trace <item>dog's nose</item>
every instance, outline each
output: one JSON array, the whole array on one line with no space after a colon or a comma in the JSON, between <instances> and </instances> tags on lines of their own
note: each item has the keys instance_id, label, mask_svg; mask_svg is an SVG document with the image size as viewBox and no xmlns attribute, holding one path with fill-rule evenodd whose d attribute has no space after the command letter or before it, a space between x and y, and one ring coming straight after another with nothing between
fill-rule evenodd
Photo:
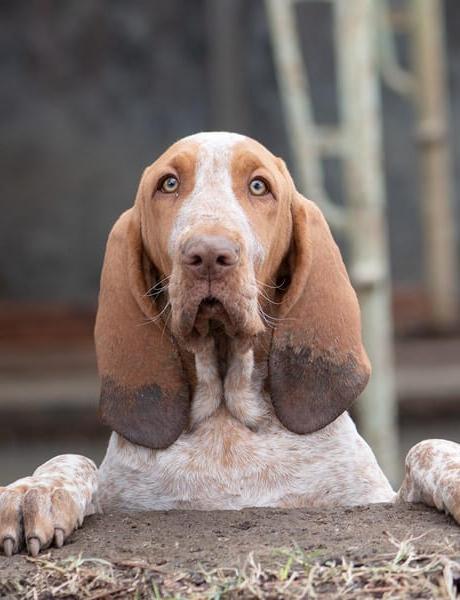
<instances>
[{"instance_id":1,"label":"dog's nose","mask_svg":"<svg viewBox=\"0 0 460 600\"><path fill-rule=\"evenodd\" d=\"M195 275L200 278L211 279L219 279L226 275L238 264L240 253L238 245L234 242L224 237L208 235L202 235L188 240L183 249L182 254L183 265Z\"/></svg>"}]
</instances>

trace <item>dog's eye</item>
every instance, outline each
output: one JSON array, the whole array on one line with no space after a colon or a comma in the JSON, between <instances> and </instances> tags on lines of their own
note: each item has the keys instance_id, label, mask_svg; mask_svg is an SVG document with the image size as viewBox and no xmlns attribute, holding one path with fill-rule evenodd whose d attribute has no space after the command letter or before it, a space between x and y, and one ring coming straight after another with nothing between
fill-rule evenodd
<instances>
[{"instance_id":1,"label":"dog's eye","mask_svg":"<svg viewBox=\"0 0 460 600\"><path fill-rule=\"evenodd\" d=\"M257 196L261 196L266 194L270 191L268 185L262 178L255 178L249 182L249 189L251 194Z\"/></svg>"},{"instance_id":2,"label":"dog's eye","mask_svg":"<svg viewBox=\"0 0 460 600\"><path fill-rule=\"evenodd\" d=\"M172 175L168 175L160 181L159 189L163 192L166 193L172 193L176 192L179 186L179 181L176 177Z\"/></svg>"}]
</instances>

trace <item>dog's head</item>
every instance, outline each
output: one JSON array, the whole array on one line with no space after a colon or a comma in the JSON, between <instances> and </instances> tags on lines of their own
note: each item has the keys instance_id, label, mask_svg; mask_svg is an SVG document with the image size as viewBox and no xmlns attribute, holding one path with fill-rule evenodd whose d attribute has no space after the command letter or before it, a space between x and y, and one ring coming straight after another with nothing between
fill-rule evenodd
<instances>
[{"instance_id":1,"label":"dog's head","mask_svg":"<svg viewBox=\"0 0 460 600\"><path fill-rule=\"evenodd\" d=\"M277 416L288 429L301 434L324 427L345 410L363 389L369 376L369 364L361 342L359 308L340 255L319 209L299 195L283 162L254 140L229 133L195 134L176 143L143 173L134 207L121 216L109 238L102 278L99 309L96 327L96 345L102 382L101 407L103 418L114 429L133 442L153 448L168 447L187 425L190 399L189 384L180 363L179 346L195 352L217 326L228 336L254 344L268 326L274 330L269 357L269 388Z\"/></svg>"},{"instance_id":2,"label":"dog's head","mask_svg":"<svg viewBox=\"0 0 460 600\"><path fill-rule=\"evenodd\" d=\"M174 336L193 350L207 331L210 319L222 323L229 335L252 338L264 329L258 302L260 285L276 276L277 269L288 248L292 225L290 210L290 189L280 162L257 142L235 134L208 133L192 136L175 144L145 172L137 202L141 218L144 249L167 286L171 312L171 330Z\"/></svg>"}]
</instances>

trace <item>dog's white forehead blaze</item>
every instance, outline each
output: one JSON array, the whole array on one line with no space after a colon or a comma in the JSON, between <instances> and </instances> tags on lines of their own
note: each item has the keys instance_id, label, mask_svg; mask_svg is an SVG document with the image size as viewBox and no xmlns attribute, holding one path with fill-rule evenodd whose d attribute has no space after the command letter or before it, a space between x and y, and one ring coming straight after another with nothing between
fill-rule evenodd
<instances>
[{"instance_id":1,"label":"dog's white forehead blaze","mask_svg":"<svg viewBox=\"0 0 460 600\"><path fill-rule=\"evenodd\" d=\"M191 231L196 224L206 222L217 222L230 229L237 229L244 237L249 255L254 259L260 260L262 256L262 249L253 232L246 215L233 191L231 171L231 162L234 146L248 138L239 134L223 132L202 132L183 139L198 145L194 188L180 210L171 235L169 251L173 254L177 247L178 242Z\"/></svg>"},{"instance_id":2,"label":"dog's white forehead blaze","mask_svg":"<svg viewBox=\"0 0 460 600\"><path fill-rule=\"evenodd\" d=\"M235 133L222 131L220 132L213 131L211 132L201 132L186 137L181 141L188 141L197 143L201 146L205 145L209 148L214 145L216 148L220 148L233 145L248 138L243 135Z\"/></svg>"}]
</instances>

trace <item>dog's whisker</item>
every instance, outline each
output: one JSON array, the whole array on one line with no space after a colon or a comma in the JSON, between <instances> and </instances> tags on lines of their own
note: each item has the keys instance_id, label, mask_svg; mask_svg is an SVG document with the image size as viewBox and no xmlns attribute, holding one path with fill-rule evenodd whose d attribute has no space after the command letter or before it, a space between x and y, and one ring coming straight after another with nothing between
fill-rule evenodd
<instances>
[{"instance_id":1,"label":"dog's whisker","mask_svg":"<svg viewBox=\"0 0 460 600\"><path fill-rule=\"evenodd\" d=\"M172 275L169 275L156 282L145 294L145 296L151 296L156 295L169 288L169 284L165 284L164 286L161 286L162 283L170 279Z\"/></svg>"},{"instance_id":2,"label":"dog's whisker","mask_svg":"<svg viewBox=\"0 0 460 600\"><path fill-rule=\"evenodd\" d=\"M156 282L156 285L158 285L165 281L169 279L171 279L172 275L169 275L162 278L162 279Z\"/></svg>"},{"instance_id":3,"label":"dog's whisker","mask_svg":"<svg viewBox=\"0 0 460 600\"><path fill-rule=\"evenodd\" d=\"M270 315L267 314L262 308L258 302L258 309L261 316L267 324L269 324L273 326L273 327L277 324L281 322L290 321L296 319L285 317L281 317L281 318Z\"/></svg>"},{"instance_id":4,"label":"dog's whisker","mask_svg":"<svg viewBox=\"0 0 460 600\"><path fill-rule=\"evenodd\" d=\"M275 328L274 324L268 322L264 316L262 314L262 318L268 328L274 330Z\"/></svg>"},{"instance_id":5,"label":"dog's whisker","mask_svg":"<svg viewBox=\"0 0 460 600\"><path fill-rule=\"evenodd\" d=\"M263 320L269 328L274 329L276 324L271 321L271 317L266 313L263 310L259 304L258 307L259 313Z\"/></svg>"},{"instance_id":6,"label":"dog's whisker","mask_svg":"<svg viewBox=\"0 0 460 600\"><path fill-rule=\"evenodd\" d=\"M167 290L169 287L169 285L167 284L161 287L162 288L155 289L155 287L151 288L145 295L152 298L155 298L163 292Z\"/></svg>"},{"instance_id":7,"label":"dog's whisker","mask_svg":"<svg viewBox=\"0 0 460 600\"><path fill-rule=\"evenodd\" d=\"M164 307L155 317L151 318L147 318L143 325L152 324L150 323L155 323L160 320L162 316L170 306L170 302L168 301L166 305Z\"/></svg>"},{"instance_id":8,"label":"dog's whisker","mask_svg":"<svg viewBox=\"0 0 460 600\"><path fill-rule=\"evenodd\" d=\"M147 291L144 295L144 297L155 297L168 290L169 286L169 284L165 284L165 285L160 287L154 286Z\"/></svg>"},{"instance_id":9,"label":"dog's whisker","mask_svg":"<svg viewBox=\"0 0 460 600\"><path fill-rule=\"evenodd\" d=\"M283 280L280 284L276 285L270 285L255 279L257 283L258 284L264 287L266 287L272 289L282 289L285 283L285 280Z\"/></svg>"},{"instance_id":10,"label":"dog's whisker","mask_svg":"<svg viewBox=\"0 0 460 600\"><path fill-rule=\"evenodd\" d=\"M282 302L278 302L273 300L268 296L260 289L258 291L261 296L268 302L271 304L275 305L279 305L283 303Z\"/></svg>"}]
</instances>

